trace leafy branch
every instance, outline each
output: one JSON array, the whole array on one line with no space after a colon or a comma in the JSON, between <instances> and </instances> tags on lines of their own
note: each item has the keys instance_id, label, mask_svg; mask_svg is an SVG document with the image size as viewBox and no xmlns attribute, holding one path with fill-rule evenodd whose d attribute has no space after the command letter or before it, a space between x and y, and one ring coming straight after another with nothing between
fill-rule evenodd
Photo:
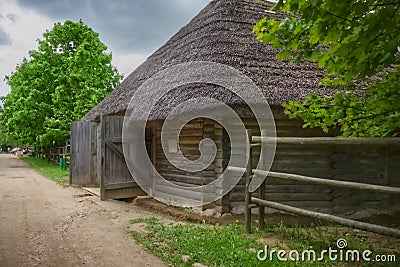
<instances>
[{"instance_id":1,"label":"leafy branch","mask_svg":"<svg viewBox=\"0 0 400 267\"><path fill-rule=\"evenodd\" d=\"M255 25L253 30L260 41L282 50L277 56L282 59L290 58L294 53L293 63L303 60L315 61L327 74L321 83L337 91L334 97L328 97L311 95L302 103L291 102L284 104L286 114L292 117L299 117L303 119L306 127L320 127L326 131L333 127L341 129L342 135L347 136L396 136L400 134L400 99L399 95L400 81L400 55L399 51L400 37L396 28L388 28L388 25L400 25L400 6L398 1L383 1L369 0L353 2L326 0L313 1L299 0L280 0L273 9L288 12L288 18L281 20L268 19L264 18ZM345 91L357 90L357 95Z\"/></svg>"}]
</instances>

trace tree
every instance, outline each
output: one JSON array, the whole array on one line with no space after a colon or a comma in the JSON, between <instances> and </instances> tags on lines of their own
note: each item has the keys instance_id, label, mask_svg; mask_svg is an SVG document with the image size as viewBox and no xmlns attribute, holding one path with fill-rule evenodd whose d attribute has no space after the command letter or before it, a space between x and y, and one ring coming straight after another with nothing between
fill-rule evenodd
<instances>
[{"instance_id":1,"label":"tree","mask_svg":"<svg viewBox=\"0 0 400 267\"><path fill-rule=\"evenodd\" d=\"M0 123L0 148L5 149L9 146L15 147L17 144L17 143L12 136L5 131L4 130L4 125ZM2 103L5 99L5 97L1 96L0 99L0 118L3 112L3 108Z\"/></svg>"},{"instance_id":2,"label":"tree","mask_svg":"<svg viewBox=\"0 0 400 267\"><path fill-rule=\"evenodd\" d=\"M99 35L81 21L77 22L67 21L63 23L56 23L52 30L44 32L42 40L38 40L38 49L29 52L29 59L24 58L21 64L17 66L15 72L5 79L11 88L11 93L7 95L4 104L4 109L1 119L7 130L22 142L32 144L50 144L54 141L59 142L64 142L69 139L71 121L79 121L86 113L106 96L121 81L122 77L111 63L112 55L105 52L107 48L99 39Z\"/></svg>"},{"instance_id":3,"label":"tree","mask_svg":"<svg viewBox=\"0 0 400 267\"><path fill-rule=\"evenodd\" d=\"M400 36L396 25L400 25L400 1L390 0L363 0L349 1L317 0L313 1L303 0L280 0L273 10L287 12L290 16L280 20L269 20L265 18L259 21L253 29L259 40L265 44L269 43L280 50L278 57L283 60L290 60L293 64L305 60L317 62L319 66L325 70L326 76L322 83L337 91L333 97L318 96L314 94L310 95L303 103L291 102L284 104L285 112L291 117L301 117L305 122L305 126L314 127L321 127L326 131L331 127L340 127L343 136L397 136L400 132L400 95L399 91L400 83Z\"/></svg>"}]
</instances>

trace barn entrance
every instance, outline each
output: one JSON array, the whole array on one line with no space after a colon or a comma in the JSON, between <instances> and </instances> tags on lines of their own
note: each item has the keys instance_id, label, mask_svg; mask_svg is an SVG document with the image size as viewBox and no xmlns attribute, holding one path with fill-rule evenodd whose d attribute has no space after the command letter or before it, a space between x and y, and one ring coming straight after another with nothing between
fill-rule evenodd
<instances>
[{"instance_id":1,"label":"barn entrance","mask_svg":"<svg viewBox=\"0 0 400 267\"><path fill-rule=\"evenodd\" d=\"M72 124L71 129L71 166L70 183L76 185L85 186L100 187L100 196L102 200L110 199L131 198L142 195L146 195L137 184L134 180L126 164L122 147L122 136L123 116L103 116L99 124L88 122L77 122ZM152 147L150 142L149 147Z\"/></svg>"},{"instance_id":2,"label":"barn entrance","mask_svg":"<svg viewBox=\"0 0 400 267\"><path fill-rule=\"evenodd\" d=\"M129 198L141 195L146 195L137 184L131 174L126 164L122 147L122 131L124 116L104 116L101 120L101 134L100 138L101 142L101 147L100 151L101 161L100 181L101 195L102 200L108 199Z\"/></svg>"}]
</instances>

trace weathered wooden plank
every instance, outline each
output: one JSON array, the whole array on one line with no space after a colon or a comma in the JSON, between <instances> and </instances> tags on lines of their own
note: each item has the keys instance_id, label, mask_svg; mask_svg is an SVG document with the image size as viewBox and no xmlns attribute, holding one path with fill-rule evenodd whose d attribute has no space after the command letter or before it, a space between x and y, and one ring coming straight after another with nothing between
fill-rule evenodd
<instances>
[{"instance_id":1,"label":"weathered wooden plank","mask_svg":"<svg viewBox=\"0 0 400 267\"><path fill-rule=\"evenodd\" d=\"M190 189L181 188L171 187L167 185L156 184L156 190L157 194L160 192L175 196L179 196L185 198L196 200L201 200L202 198L202 193L200 190Z\"/></svg>"},{"instance_id":2,"label":"weathered wooden plank","mask_svg":"<svg viewBox=\"0 0 400 267\"><path fill-rule=\"evenodd\" d=\"M377 146L381 145L400 146L400 138L348 138L326 137L291 137L263 138L259 136L253 136L252 139L253 142L264 142L266 143L275 142L279 144L295 144L306 145L310 144L317 145L367 145Z\"/></svg>"},{"instance_id":3,"label":"weathered wooden plank","mask_svg":"<svg viewBox=\"0 0 400 267\"><path fill-rule=\"evenodd\" d=\"M78 181L79 179L77 159L78 155L77 155L75 139L76 141L77 137L76 139L77 131L77 122L73 122L71 125L70 130L71 134L70 138L71 144L70 166L69 184L71 185Z\"/></svg>"},{"instance_id":4,"label":"weathered wooden plank","mask_svg":"<svg viewBox=\"0 0 400 267\"><path fill-rule=\"evenodd\" d=\"M247 165L245 169L245 200L244 198L245 204L245 228L248 233L252 232L251 231L251 210L249 206L251 203L251 193L249 192L250 182L251 184L252 168L252 149L250 145L251 143L252 134L252 130L247 130L247 140L246 138L247 149L246 149L249 160L248 159Z\"/></svg>"},{"instance_id":5,"label":"weathered wooden plank","mask_svg":"<svg viewBox=\"0 0 400 267\"><path fill-rule=\"evenodd\" d=\"M202 185L202 180L201 176L198 177L191 175L190 176L186 175L175 174L161 173L163 177L170 181L176 182L180 182L190 184L198 185Z\"/></svg>"},{"instance_id":6,"label":"weathered wooden plank","mask_svg":"<svg viewBox=\"0 0 400 267\"><path fill-rule=\"evenodd\" d=\"M275 192L271 193L266 193L266 199L273 201L285 202L286 201L320 201L328 203L332 201L334 198L334 196L330 194L322 193L294 193L290 194L283 192ZM230 201L238 202L242 200L243 202L245 195L246 194L232 194L230 198L232 200ZM254 195L258 195L255 192Z\"/></svg>"},{"instance_id":7,"label":"weathered wooden plank","mask_svg":"<svg viewBox=\"0 0 400 267\"><path fill-rule=\"evenodd\" d=\"M136 186L136 187L123 188L113 189L104 190L104 191L101 198L102 200L111 199L112 199L133 198L139 196L145 196L146 194L141 188Z\"/></svg>"},{"instance_id":8,"label":"weathered wooden plank","mask_svg":"<svg viewBox=\"0 0 400 267\"><path fill-rule=\"evenodd\" d=\"M112 142L110 141L105 141L106 146L109 148L117 155L122 159L124 159L124 157L122 149L121 149Z\"/></svg>"},{"instance_id":9,"label":"weathered wooden plank","mask_svg":"<svg viewBox=\"0 0 400 267\"><path fill-rule=\"evenodd\" d=\"M71 174L71 184L87 186L85 185L96 185L97 174L96 167L97 169L96 159L97 157L95 139L96 139L95 128L96 127L94 123L86 122L76 122L71 125L71 158L70 162Z\"/></svg>"},{"instance_id":10,"label":"weathered wooden plank","mask_svg":"<svg viewBox=\"0 0 400 267\"><path fill-rule=\"evenodd\" d=\"M339 181L335 180L312 177L305 176L285 173L272 172L268 172L260 170L255 170L256 175L258 173L261 175L267 175L268 177L287 180L295 181L314 184L324 185L344 188L351 189L357 189L369 191L386 193L391 194L400 194L400 188L367 184L361 183L357 183L345 181ZM243 172L244 168L233 167L229 167L229 170L234 171L238 171Z\"/></svg>"},{"instance_id":11,"label":"weathered wooden plank","mask_svg":"<svg viewBox=\"0 0 400 267\"><path fill-rule=\"evenodd\" d=\"M298 208L269 201L263 200L256 198L251 198L251 201L259 205L260 205L287 212L304 216L307 216L340 224L372 232L389 236L393 236L399 238L400 238L400 230L381 226L352 220L332 215L321 213L311 211Z\"/></svg>"},{"instance_id":12,"label":"weathered wooden plank","mask_svg":"<svg viewBox=\"0 0 400 267\"><path fill-rule=\"evenodd\" d=\"M200 131L196 129L182 129L179 134L180 139L181 138L188 137L194 137L198 138L199 137L201 138L203 135L202 131Z\"/></svg>"},{"instance_id":13,"label":"weathered wooden plank","mask_svg":"<svg viewBox=\"0 0 400 267\"><path fill-rule=\"evenodd\" d=\"M309 185L301 185L292 184L288 185L267 185L266 188L266 192L267 194L272 193L287 193L285 194L294 193L292 194L301 193L322 193L327 194L332 193L334 189L325 186Z\"/></svg>"},{"instance_id":14,"label":"weathered wooden plank","mask_svg":"<svg viewBox=\"0 0 400 267\"><path fill-rule=\"evenodd\" d=\"M137 187L137 185L135 181L123 181L125 182L109 183L105 184L103 188L106 189L116 189L132 187Z\"/></svg>"},{"instance_id":15,"label":"weathered wooden plank","mask_svg":"<svg viewBox=\"0 0 400 267\"><path fill-rule=\"evenodd\" d=\"M100 196L100 188L86 187L82 187L83 190L93 195L101 197Z\"/></svg>"}]
</instances>

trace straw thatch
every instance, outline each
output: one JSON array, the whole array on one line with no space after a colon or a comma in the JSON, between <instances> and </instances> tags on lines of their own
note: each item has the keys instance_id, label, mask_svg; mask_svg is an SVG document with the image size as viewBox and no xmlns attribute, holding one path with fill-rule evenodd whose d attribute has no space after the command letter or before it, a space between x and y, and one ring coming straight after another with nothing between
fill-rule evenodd
<instances>
[{"instance_id":1,"label":"straw thatch","mask_svg":"<svg viewBox=\"0 0 400 267\"><path fill-rule=\"evenodd\" d=\"M95 107L83 119L93 121L99 120L100 115L123 114L126 109L135 90L146 80L158 72L176 64L193 61L208 61L226 64L239 70L253 80L262 90L270 105L279 105L290 100L301 101L311 92L321 95L327 95L327 89L319 85L323 75L316 65L311 63L295 64L283 62L276 58L277 50L268 45L261 44L252 32L253 27L257 21L264 17L273 18L281 18L283 14L274 14L268 11L273 4L260 0L214 0L199 13L189 24L184 27L134 71L106 98ZM240 103L240 99L229 93L224 92L223 88L207 84L195 84L187 86L183 86L174 90L164 97L153 113L153 119L165 117L170 109L185 100L199 95L217 98L228 104Z\"/></svg>"}]
</instances>

